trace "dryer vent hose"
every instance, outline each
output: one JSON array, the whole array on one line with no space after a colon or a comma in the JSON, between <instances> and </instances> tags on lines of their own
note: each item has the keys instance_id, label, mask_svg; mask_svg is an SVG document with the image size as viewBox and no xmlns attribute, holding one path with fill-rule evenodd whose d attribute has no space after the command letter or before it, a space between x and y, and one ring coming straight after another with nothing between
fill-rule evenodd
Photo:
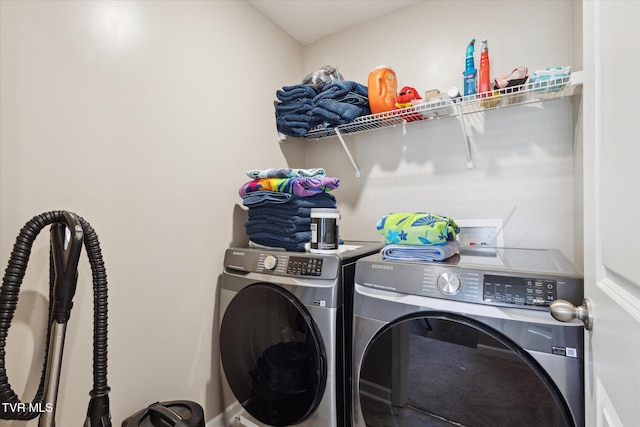
<instances>
[{"instance_id":1,"label":"dryer vent hose","mask_svg":"<svg viewBox=\"0 0 640 427\"><path fill-rule=\"evenodd\" d=\"M15 408L21 403L16 393L12 390L8 380L5 359L5 349L8 332L17 306L20 288L25 274L33 243L41 230L49 225L63 222L64 211L52 211L35 216L23 226L15 242L0 290L0 400L3 404L0 408L0 419L30 420L40 415L38 411L15 411L9 412L9 408ZM92 272L93 280L94 306L93 380L93 389L90 394L92 398L89 409L91 413L92 406L104 406L108 409L108 394L110 390L107 384L107 279L98 237L90 224L78 216L84 235L84 244ZM23 404L19 407L37 409L42 402L47 363L47 357L50 338L48 329L44 361L41 380L34 399L30 404ZM52 316L52 295L54 270L50 267L49 320Z\"/></svg>"}]
</instances>

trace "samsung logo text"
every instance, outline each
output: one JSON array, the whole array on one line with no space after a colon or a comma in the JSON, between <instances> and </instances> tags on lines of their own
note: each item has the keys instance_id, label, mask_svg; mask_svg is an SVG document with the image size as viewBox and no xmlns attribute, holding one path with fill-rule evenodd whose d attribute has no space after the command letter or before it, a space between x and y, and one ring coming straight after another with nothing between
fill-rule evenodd
<instances>
[{"instance_id":1,"label":"samsung logo text","mask_svg":"<svg viewBox=\"0 0 640 427\"><path fill-rule=\"evenodd\" d=\"M377 264L372 264L371 267L373 269L392 270L395 268L391 265Z\"/></svg>"}]
</instances>

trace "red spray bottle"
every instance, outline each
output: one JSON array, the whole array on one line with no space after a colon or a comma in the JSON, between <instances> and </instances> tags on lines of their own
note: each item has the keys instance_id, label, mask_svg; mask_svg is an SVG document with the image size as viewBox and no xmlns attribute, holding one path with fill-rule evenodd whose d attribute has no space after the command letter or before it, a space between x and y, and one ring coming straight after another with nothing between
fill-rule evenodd
<instances>
[{"instance_id":1,"label":"red spray bottle","mask_svg":"<svg viewBox=\"0 0 640 427\"><path fill-rule=\"evenodd\" d=\"M486 38L482 42L482 46L480 58L478 85L478 93L490 92L491 90L490 65Z\"/></svg>"}]
</instances>

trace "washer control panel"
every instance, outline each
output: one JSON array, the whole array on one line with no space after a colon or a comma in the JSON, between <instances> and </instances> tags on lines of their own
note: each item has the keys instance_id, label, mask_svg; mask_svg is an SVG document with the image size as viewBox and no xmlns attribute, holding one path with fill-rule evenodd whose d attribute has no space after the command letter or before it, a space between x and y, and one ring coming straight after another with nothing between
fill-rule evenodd
<instances>
[{"instance_id":1,"label":"washer control panel","mask_svg":"<svg viewBox=\"0 0 640 427\"><path fill-rule=\"evenodd\" d=\"M288 258L287 269L287 274L299 276L321 276L322 270L323 258L307 257L296 257L292 256Z\"/></svg>"},{"instance_id":2,"label":"washer control panel","mask_svg":"<svg viewBox=\"0 0 640 427\"><path fill-rule=\"evenodd\" d=\"M302 253L294 254L290 252L264 251L253 249L228 249L225 254L225 267L230 271L249 273L257 273L280 276L299 277L309 279L335 279L338 275L340 259L335 255L322 255Z\"/></svg>"},{"instance_id":3,"label":"washer control panel","mask_svg":"<svg viewBox=\"0 0 640 427\"><path fill-rule=\"evenodd\" d=\"M279 255L262 253L257 257L254 271L263 273L268 272L274 274L290 276L322 277L324 258L316 256L293 256L286 254Z\"/></svg>"}]
</instances>

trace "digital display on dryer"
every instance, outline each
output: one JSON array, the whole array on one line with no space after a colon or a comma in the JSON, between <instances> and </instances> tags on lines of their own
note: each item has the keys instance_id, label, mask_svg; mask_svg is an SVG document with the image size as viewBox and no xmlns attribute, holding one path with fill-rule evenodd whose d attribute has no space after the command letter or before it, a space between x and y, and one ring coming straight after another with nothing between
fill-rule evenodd
<instances>
[{"instance_id":1,"label":"digital display on dryer","mask_svg":"<svg viewBox=\"0 0 640 427\"><path fill-rule=\"evenodd\" d=\"M490 275L484 275L484 301L491 302L519 305L539 306L548 307L557 297L557 282L554 280L506 276Z\"/></svg>"}]
</instances>

